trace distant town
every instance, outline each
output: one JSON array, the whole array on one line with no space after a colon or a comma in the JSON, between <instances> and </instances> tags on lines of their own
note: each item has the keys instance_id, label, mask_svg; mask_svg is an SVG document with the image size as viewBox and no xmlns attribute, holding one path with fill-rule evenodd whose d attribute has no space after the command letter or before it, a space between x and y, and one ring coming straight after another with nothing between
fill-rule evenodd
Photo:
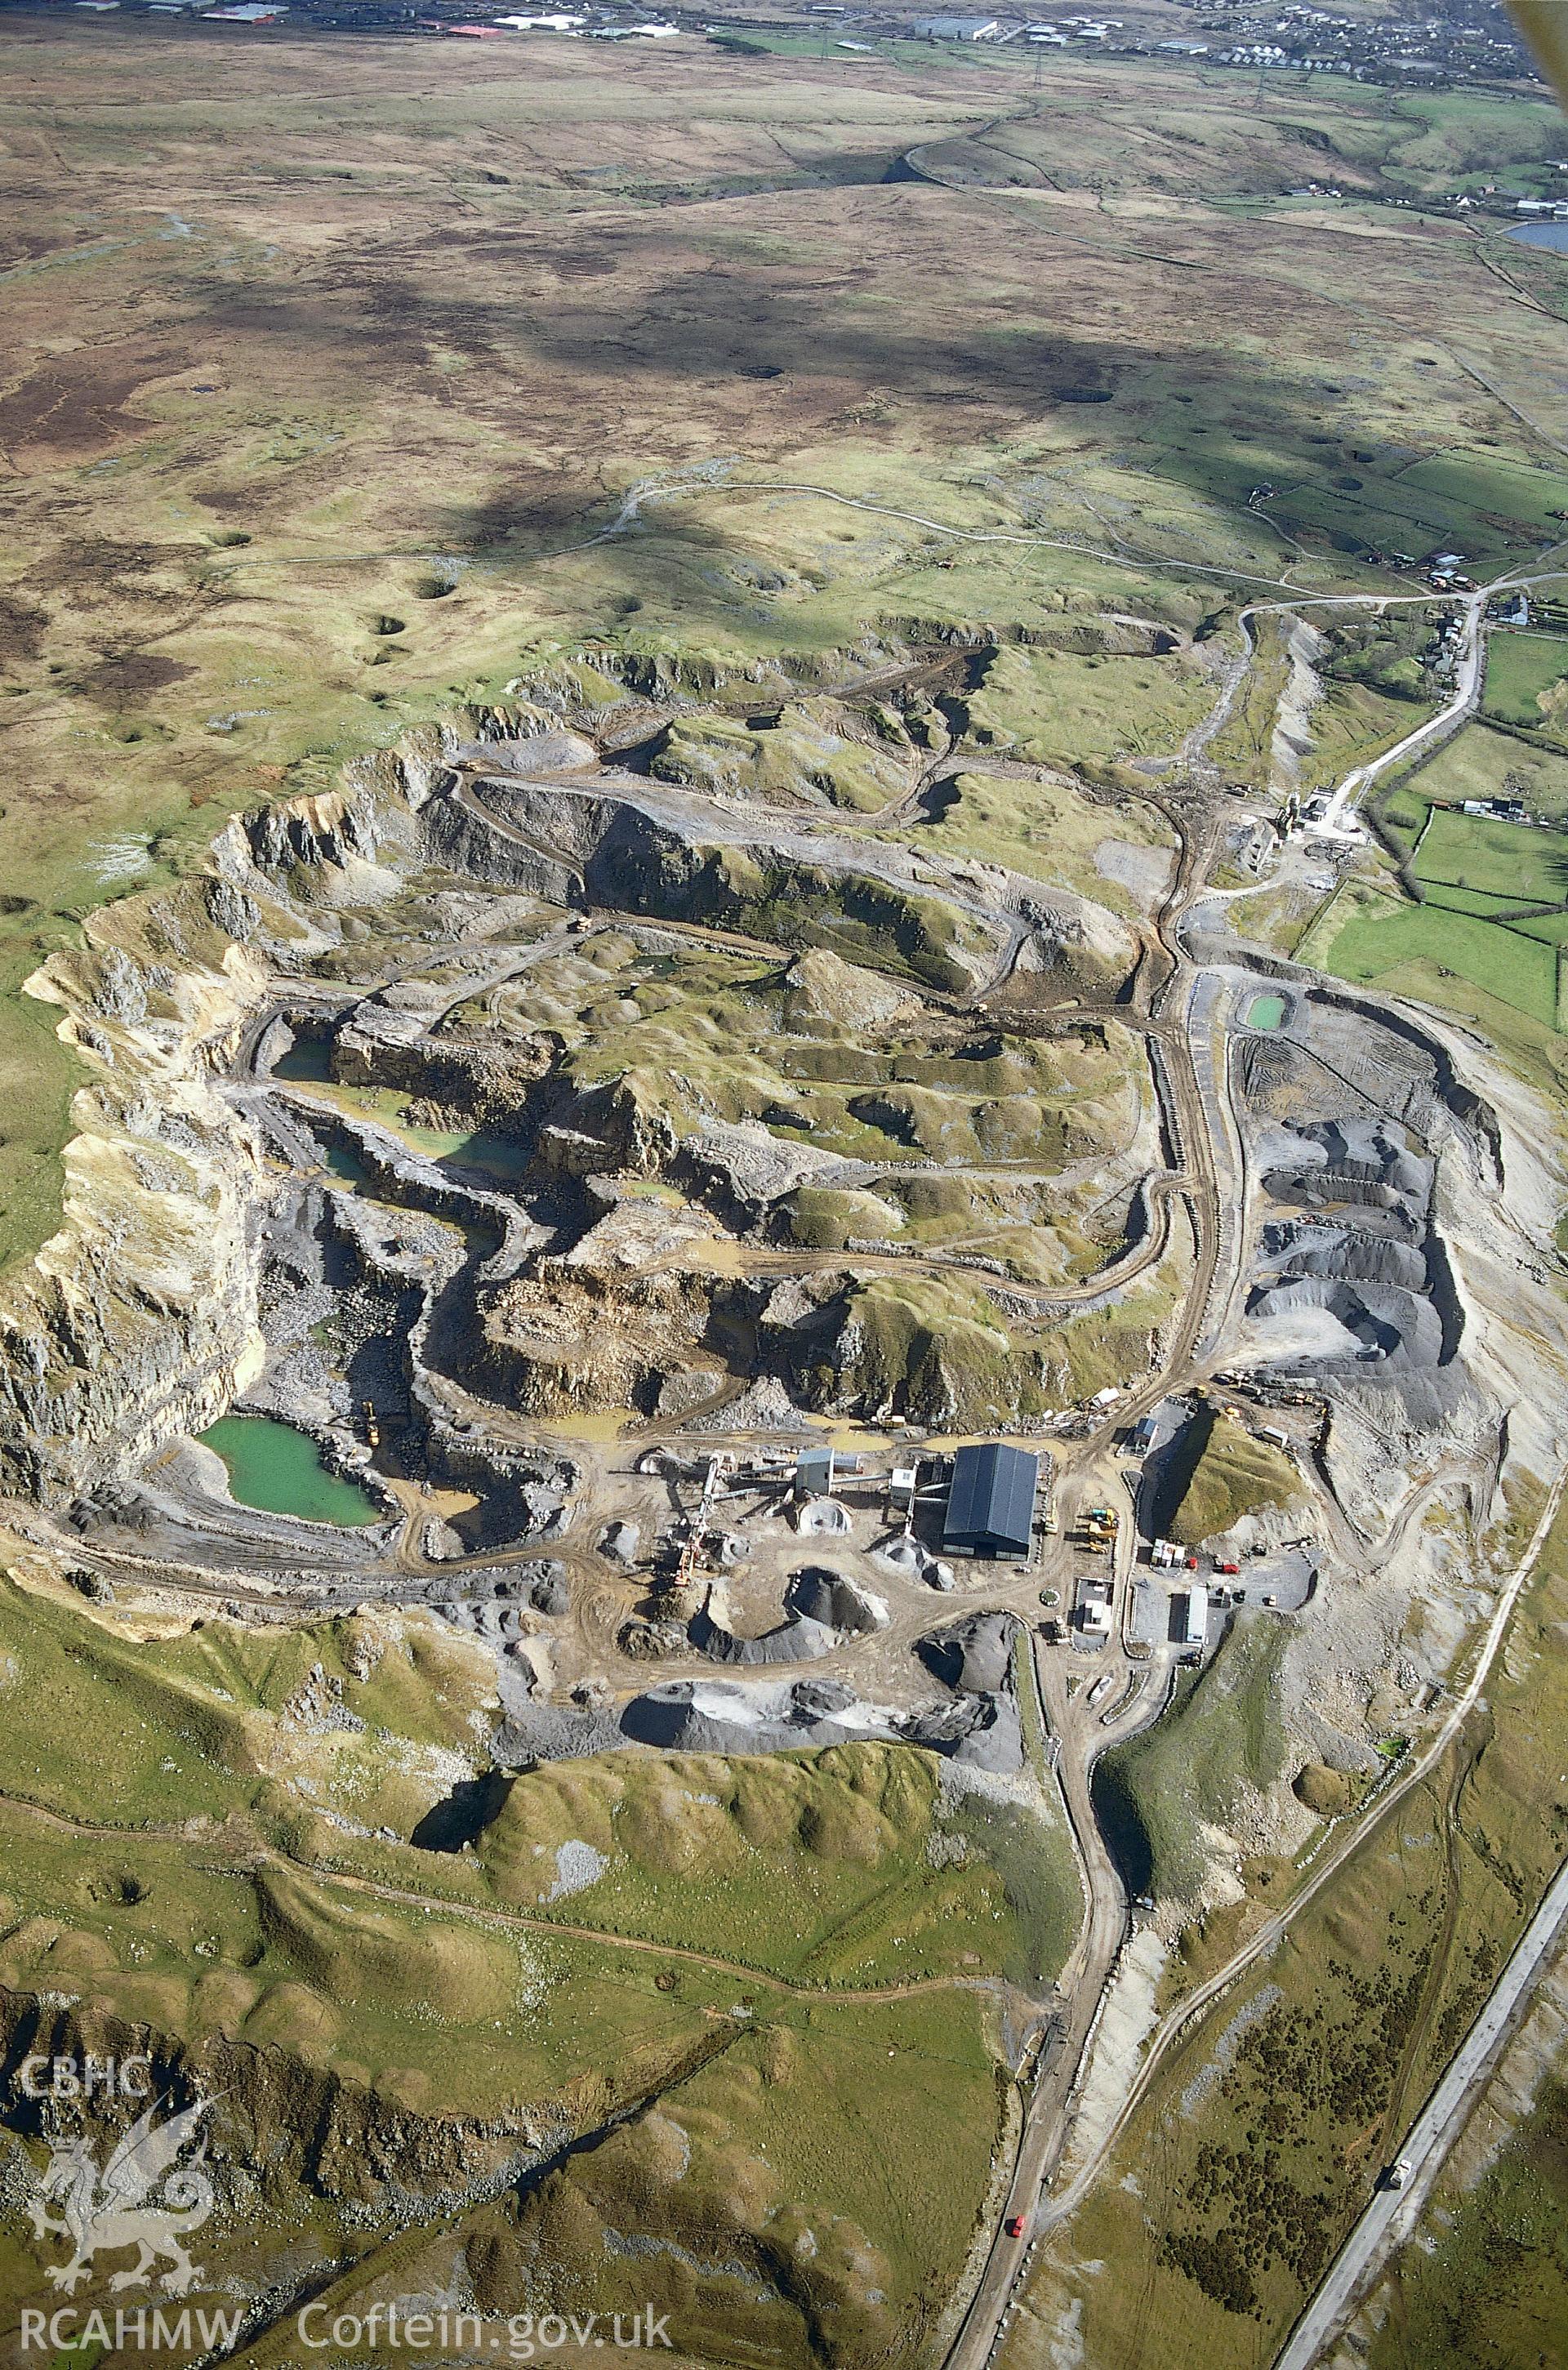
<instances>
[{"instance_id":1,"label":"distant town","mask_svg":"<svg viewBox=\"0 0 1568 2370\"><path fill-rule=\"evenodd\" d=\"M288 21L293 29L400 30L425 35L502 39L531 34L604 40L719 40L811 31L825 48L870 55L884 43L919 41L1169 59L1252 72L1333 73L1360 81L1395 85L1537 81L1535 70L1499 0L1474 0L1442 17L1366 17L1314 8L1292 0L1283 8L1202 6L1202 0L1174 0L1192 24L1191 33L1165 34L1170 10L1152 19L1078 13L1037 18L965 15L919 17L828 0L795 11L759 0L723 19L679 5L650 11L615 0L594 0L582 8L494 13L451 0L23 0L30 13L148 16L263 29Z\"/></svg>"}]
</instances>

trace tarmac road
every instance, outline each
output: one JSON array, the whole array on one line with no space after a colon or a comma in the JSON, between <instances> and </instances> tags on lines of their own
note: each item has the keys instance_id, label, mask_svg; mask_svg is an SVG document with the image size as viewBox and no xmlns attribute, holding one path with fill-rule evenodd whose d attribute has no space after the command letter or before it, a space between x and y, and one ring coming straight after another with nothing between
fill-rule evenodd
<instances>
[{"instance_id":1,"label":"tarmac road","mask_svg":"<svg viewBox=\"0 0 1568 2370\"><path fill-rule=\"evenodd\" d=\"M1476 2021L1402 2145L1401 2160L1408 2159L1412 2170L1402 2188L1379 2187L1332 2265L1277 2360L1274 2370L1313 2370L1356 2299L1389 2253L1410 2237L1431 2186L1513 2027L1516 2016L1556 1947L1568 1922L1568 1865L1563 1865Z\"/></svg>"},{"instance_id":2,"label":"tarmac road","mask_svg":"<svg viewBox=\"0 0 1568 2370\"><path fill-rule=\"evenodd\" d=\"M1539 1557L1568 1484L1567 1467L1558 1475L1525 1553L1498 1597L1469 1682L1424 1750L1415 1754L1367 1819L1349 1825L1286 1908L1158 2026L1122 2108L1097 2147L1059 2194L1043 2203L1041 2187L1054 2173L1065 2146L1072 2082L1084 2054L1090 2023L1079 2009L1083 1993L1096 2010L1116 1955L1090 1950L1090 1938L1113 1913L1124 1918L1124 1896L1090 1813L1078 1842L1090 1900L1085 1930L1070 1970L1080 1979L1066 2045L1030 2105L1015 2175L985 2271L947 2357L945 2370L986 2370L1024 2270L1030 2239L1063 2221L1080 2203L1171 2047L1206 2008L1279 1939L1389 1811L1435 1763L1473 1709L1521 1592ZM1206 1323L1212 1296L1223 1281L1228 1301L1237 1266L1235 1227L1228 1229L1218 1167L1221 1145L1233 1157L1226 1092L1204 1045L1208 1018L1179 934L1184 910L1199 892L1204 870L1198 845L1183 830L1181 869L1156 926L1172 965L1150 1008L1157 1019L1180 998L1180 1023L1164 1041L1169 1080L1168 1121L1173 1119L1196 1237L1195 1272L1160 1372L1123 1397L1110 1420L1085 1445L1091 1455L1115 1429L1146 1412L1190 1376L1218 1329ZM1087 1812L1090 1757L1064 1737L1058 1774L1071 1809L1076 1776ZM1483 593L1472 615L1471 697L1482 680ZM1026 2227L1016 2239L1007 2236L1006 2220L1022 2214Z\"/></svg>"},{"instance_id":3,"label":"tarmac road","mask_svg":"<svg viewBox=\"0 0 1568 2370\"><path fill-rule=\"evenodd\" d=\"M1485 642L1483 626L1486 604L1496 588L1489 585L1465 597L1455 692L1442 708L1424 721L1379 756L1348 773L1334 792L1321 823L1314 827L1322 836L1344 833L1356 805L1375 781L1392 767L1447 736L1474 710L1479 704L1484 664Z\"/></svg>"},{"instance_id":4,"label":"tarmac road","mask_svg":"<svg viewBox=\"0 0 1568 2370\"><path fill-rule=\"evenodd\" d=\"M1090 1780L1098 1755L1159 1718L1166 1701L1163 1688L1144 1688L1127 1702L1124 1718L1107 1726L1086 1721L1078 1703L1067 1705L1063 1674L1036 1651L1036 1670L1050 1727L1060 1743L1057 1774L1074 1833L1086 1894L1085 1922L1058 1986L1071 2002L1066 2041L1030 2100L1012 2180L986 2264L950 2349L943 2370L985 2370L1025 2266L1044 2185L1054 2176L1068 2134L1070 2100L1127 1926L1126 1894L1090 1802ZM1212 1114L1193 1049L1193 968L1178 938L1182 917L1199 891L1212 853L1212 839L1172 812L1181 845L1177 871L1155 926L1170 967L1150 1002L1152 1017L1160 1019L1168 1004L1180 1007L1169 1016L1164 1076L1155 1073L1195 1234L1195 1268L1160 1370L1124 1397L1075 1455L1062 1459L1057 1498L1064 1535L1069 1529L1091 1465L1104 1453L1113 1433L1155 1405L1187 1375L1205 1322L1221 1261L1222 1214ZM1129 1513L1123 1525L1122 1547L1129 1553L1136 1535ZM1103 1666L1113 1669L1123 1651L1118 1641ZM1022 2232L1011 2237L1006 2224L1021 2216Z\"/></svg>"}]
</instances>

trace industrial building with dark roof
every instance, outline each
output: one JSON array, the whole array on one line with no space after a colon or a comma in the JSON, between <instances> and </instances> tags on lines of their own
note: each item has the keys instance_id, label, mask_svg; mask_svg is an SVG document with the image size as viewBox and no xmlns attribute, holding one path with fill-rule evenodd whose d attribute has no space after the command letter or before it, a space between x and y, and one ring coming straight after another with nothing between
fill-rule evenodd
<instances>
[{"instance_id":1,"label":"industrial building with dark roof","mask_svg":"<svg viewBox=\"0 0 1568 2370\"><path fill-rule=\"evenodd\" d=\"M943 1552L951 1555L1024 1559L1030 1552L1034 1505L1039 1478L1039 1456L1000 1443L963 1447L956 1454L943 1533Z\"/></svg>"}]
</instances>

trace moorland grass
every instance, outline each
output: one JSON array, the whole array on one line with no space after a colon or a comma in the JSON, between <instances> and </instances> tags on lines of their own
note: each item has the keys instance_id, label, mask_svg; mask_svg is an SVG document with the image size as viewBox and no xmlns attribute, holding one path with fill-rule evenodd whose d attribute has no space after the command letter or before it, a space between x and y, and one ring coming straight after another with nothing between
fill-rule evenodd
<instances>
[{"instance_id":1,"label":"moorland grass","mask_svg":"<svg viewBox=\"0 0 1568 2370\"><path fill-rule=\"evenodd\" d=\"M905 42L879 56L737 56L695 44L595 56L550 41L330 55L288 38L226 58L220 109L195 44L144 43L133 27L16 27L20 113L51 125L27 191L41 243L4 290L16 372L0 427L18 462L28 579L9 570L2 676L17 781L4 823L7 884L30 900L1 988L110 889L83 859L95 838L142 834L156 871L195 862L209 827L235 807L329 782L341 759L461 700L498 699L543 648L708 652L736 672L769 653L844 653L882 634L1028 630L1076 602L1192 627L1225 599L1224 569L1371 584L1365 549L1395 519L1474 554L1528 545L1565 492L1505 413L1474 443L1475 384L1401 330L1376 362L1341 354L1347 283L1389 320L1430 309L1432 273L1471 346L1539 334L1457 234L1336 240L1331 274L1311 208L1279 209L1278 188L1334 162L1351 189L1444 187L1482 151L1527 176L1550 151L1549 109L1464 93L1270 92L1244 114L1192 66L1062 57L1036 99L1033 58ZM1167 749L1193 712L1182 663L1070 658L1031 727L1068 761L1101 741ZM0 1254L25 1254L56 1222L69 1064L6 1020L0 1070L40 1086L0 1144ZM644 503L635 532L591 544L632 482L736 454L755 491L709 485ZM386 239L409 303L440 322L416 350L341 280L343 252L373 292ZM1121 293L1093 353L1057 328L1090 247ZM110 386L97 328L130 277L149 347ZM1320 763L1337 769L1406 719L1340 708ZM936 528L766 489L768 478L812 483L938 521ZM1252 327L1277 280L1293 290L1260 382ZM144 210L150 143L169 213L202 225L177 237ZM72 211L90 181L102 235L82 247ZM225 340L222 374L189 342L193 317ZM466 311L447 305L453 240L462 247ZM944 523L1054 541L957 542ZM1205 300L1172 308L1170 256ZM938 178L887 181L910 147ZM205 274L232 237L233 270L215 297ZM1515 252L1511 265L1548 284L1556 266ZM1253 206L1243 246L1218 204ZM681 337L666 335L668 290L684 290ZM1279 496L1260 516L1245 500L1263 477ZM940 186L949 143L969 185ZM844 251L865 259L853 286L836 279ZM672 203L724 190L724 207Z\"/></svg>"}]
</instances>

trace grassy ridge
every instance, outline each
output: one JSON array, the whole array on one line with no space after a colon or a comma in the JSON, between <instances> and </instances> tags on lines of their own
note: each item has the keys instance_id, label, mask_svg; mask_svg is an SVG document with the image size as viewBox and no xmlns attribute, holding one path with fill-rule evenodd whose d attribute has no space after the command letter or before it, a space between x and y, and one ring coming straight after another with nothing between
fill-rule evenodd
<instances>
[{"instance_id":1,"label":"grassy ridge","mask_svg":"<svg viewBox=\"0 0 1568 2370\"><path fill-rule=\"evenodd\" d=\"M599 2309L627 2284L628 2311L668 2275L698 2330L749 2307L782 2227L822 2232L822 2265L797 2262L768 2317L777 2361L803 2361L813 2316L830 2302L873 2353L921 2327L956 2278L986 2180L1000 2103L985 1996L964 1987L920 1990L929 1974L1048 1983L1066 1952L1079 1904L1065 1824L983 1802L944 1808L928 1756L878 1747L758 1760L629 1754L559 1766L520 1779L477 1852L429 1853L395 1841L464 1772L489 1687L487 1659L433 1626L385 1631L365 1617L282 1634L219 1622L134 1642L70 1598L0 1584L0 1691L11 1742L6 1786L63 1816L123 1830L70 1836L0 1797L0 1988L48 1996L192 2048L219 2043L267 2069L267 2101L284 2097L294 2062L332 2075L341 2117L369 2090L384 2113L490 2115L512 2105L587 2127L677 2076L682 2141L674 2184L598 2148L529 2205L558 2238L562 2295L591 2256ZM282 2141L267 2148L267 2212L213 2228L206 2250L216 2268L308 2226L343 2262L379 2240L363 2214L352 2246L338 2249L329 2195L292 2203ZM664 2270L587 2241L583 2216L674 2243ZM38 2301L40 2259L17 2243L0 2267L0 2307ZM502 2282L516 2217L488 2228L500 2309L535 2294L520 2269ZM729 2234L715 2273L690 2290L674 2266L716 2227ZM363 1729L319 1721L324 1680ZM913 1988L878 2004L836 1996L866 1984ZM605 1861L599 1880L571 1890L594 1838ZM718 2035L734 2044L697 2077L688 2069ZM603 1942L552 1929L551 1921L605 1927ZM735 2250L756 2268L731 2293ZM354 1873L405 1898L345 1885Z\"/></svg>"},{"instance_id":2,"label":"grassy ridge","mask_svg":"<svg viewBox=\"0 0 1568 2370\"><path fill-rule=\"evenodd\" d=\"M1410 965L1424 965L1430 985L1411 991L1444 1003L1443 979L1454 972L1505 1006L1514 1007L1548 1028L1555 1028L1557 1016L1556 961L1550 949L1516 932L1505 932L1476 917L1437 907L1415 907L1383 897L1356 899L1354 918L1345 918L1321 952L1302 953L1302 960L1321 961L1343 977L1399 994L1401 972Z\"/></svg>"},{"instance_id":3,"label":"grassy ridge","mask_svg":"<svg viewBox=\"0 0 1568 2370\"><path fill-rule=\"evenodd\" d=\"M1284 1765L1285 1729L1276 1694L1286 1634L1283 1624L1251 1609L1238 1615L1223 1650L1193 1678L1182 1677L1170 1712L1152 1730L1105 1757L1105 1775L1147 1839L1152 1867L1151 1888L1159 1898L1193 1899L1207 1868L1208 1851L1194 1827L1200 1814L1222 1823L1241 1809L1249 1789L1262 1790L1278 1779Z\"/></svg>"},{"instance_id":4,"label":"grassy ridge","mask_svg":"<svg viewBox=\"0 0 1568 2370\"><path fill-rule=\"evenodd\" d=\"M1112 813L1086 799L1070 778L1045 771L1031 778L997 778L980 772L960 773L945 789L940 806L920 828L916 844L1006 864L1034 878L1089 896L1123 915L1140 911L1140 903L1099 860L1107 838L1131 853L1149 851L1148 879L1156 889L1161 884L1160 853L1174 850L1174 836L1157 810L1124 797Z\"/></svg>"},{"instance_id":5,"label":"grassy ridge","mask_svg":"<svg viewBox=\"0 0 1568 2370\"><path fill-rule=\"evenodd\" d=\"M377 1831L406 1836L470 1764L476 1720L494 1694L485 1658L436 1623L411 1626L388 1646L363 1618L275 1633L214 1622L170 1639L131 1641L68 1604L0 1581L0 1672L12 1743L6 1784L14 1794L67 1817L124 1828L126 1852L165 1847L148 1830L234 1817L301 1858L452 1902L541 1915L686 1947L824 1986L918 1980L965 1967L1055 1970L1077 1916L1077 1881L1065 1827L1043 1817L1027 1822L1031 1874L1023 1882L1014 1824L1001 1822L993 1865L984 1814L946 1808L930 1757L900 1748L856 1744L813 1754L729 1758L636 1754L549 1766L515 1780L475 1852L415 1851ZM603 1872L585 1888L561 1877L560 1847L573 1843L600 1857ZM312 1727L324 1680L363 1728ZM97 1740L90 1769L76 1746L84 1732Z\"/></svg>"},{"instance_id":6,"label":"grassy ridge","mask_svg":"<svg viewBox=\"0 0 1568 2370\"><path fill-rule=\"evenodd\" d=\"M1195 1418L1182 1453L1190 1459L1175 1508L1168 1519L1168 1536L1182 1545L1193 1546L1229 1531L1241 1517L1262 1508L1288 1506L1302 1496L1300 1479L1289 1459L1275 1446L1254 1436L1235 1420L1204 1409Z\"/></svg>"},{"instance_id":7,"label":"grassy ridge","mask_svg":"<svg viewBox=\"0 0 1568 2370\"><path fill-rule=\"evenodd\" d=\"M603 1865L594 1881L560 1897L554 1913L573 1923L674 1941L823 1986L920 1980L974 1965L1049 1978L1066 1956L1077 1916L1078 1888L1066 1826L1043 1817L1009 1822L978 1805L944 1809L931 1760L902 1749L853 1745L809 1754L748 1757L629 1755L548 1766L518 1779L476 1850L491 1898L505 1905L550 1911L563 1846L586 1845Z\"/></svg>"}]
</instances>

